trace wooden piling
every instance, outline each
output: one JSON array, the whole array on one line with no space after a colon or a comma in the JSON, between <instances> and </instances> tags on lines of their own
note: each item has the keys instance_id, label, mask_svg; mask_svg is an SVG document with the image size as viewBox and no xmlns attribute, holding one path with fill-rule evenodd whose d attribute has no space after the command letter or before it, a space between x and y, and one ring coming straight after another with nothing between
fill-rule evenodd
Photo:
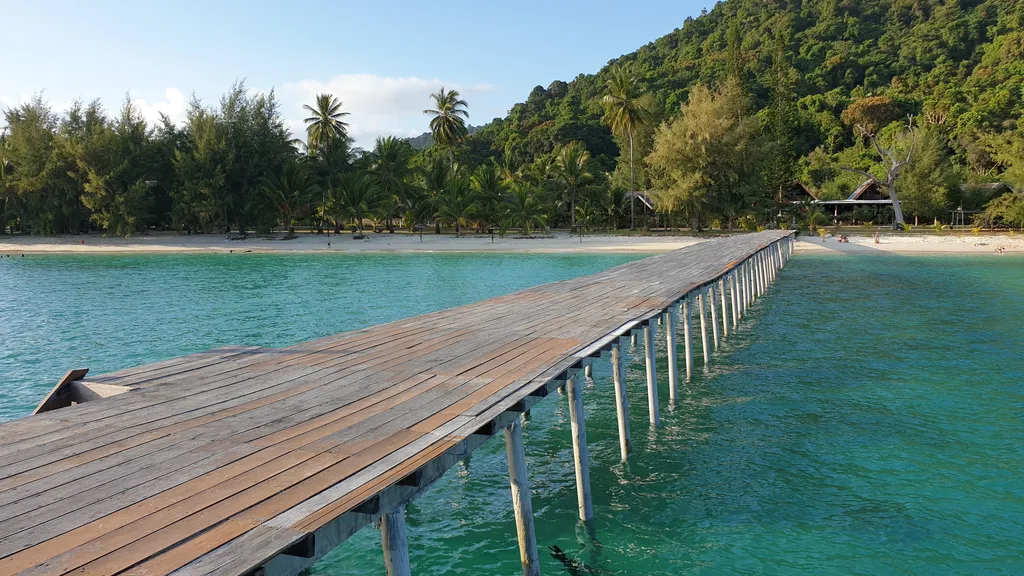
<instances>
[{"instance_id":1,"label":"wooden piling","mask_svg":"<svg viewBox=\"0 0 1024 576\"><path fill-rule=\"evenodd\" d=\"M719 279L718 286L719 296L721 303L722 334L723 339L727 337L729 332L728 315L728 310L726 288L726 277L724 277Z\"/></svg>"},{"instance_id":2,"label":"wooden piling","mask_svg":"<svg viewBox=\"0 0 1024 576\"><path fill-rule=\"evenodd\" d=\"M705 311L705 294L703 290L697 292L697 300L701 333L703 360L706 369L709 365L710 350Z\"/></svg>"},{"instance_id":3,"label":"wooden piling","mask_svg":"<svg viewBox=\"0 0 1024 576\"><path fill-rule=\"evenodd\" d=\"M382 546L385 566L387 576L411 576L411 568L408 551L408 544L405 519L405 506L401 505L382 516L380 526L382 537Z\"/></svg>"},{"instance_id":4,"label":"wooden piling","mask_svg":"<svg viewBox=\"0 0 1024 576\"><path fill-rule=\"evenodd\" d=\"M524 576L540 576L540 566L535 534L530 490L527 473L521 424L519 419L514 419L504 430L512 500L523 572Z\"/></svg>"},{"instance_id":5,"label":"wooden piling","mask_svg":"<svg viewBox=\"0 0 1024 576\"><path fill-rule=\"evenodd\" d=\"M692 378L693 368L692 340L691 325L691 316L689 296L682 301L684 333L685 354L686 378L688 381Z\"/></svg>"},{"instance_id":6,"label":"wooden piling","mask_svg":"<svg viewBox=\"0 0 1024 576\"><path fill-rule=\"evenodd\" d=\"M573 376L566 383L569 405L569 411L575 467L579 515L581 520L588 521L593 515L590 486L589 461L586 438L585 420L582 396L582 390L577 377Z\"/></svg>"},{"instance_id":7,"label":"wooden piling","mask_svg":"<svg viewBox=\"0 0 1024 576\"><path fill-rule=\"evenodd\" d=\"M587 378L592 378L592 364L587 364L584 368L584 376Z\"/></svg>"},{"instance_id":8,"label":"wooden piling","mask_svg":"<svg viewBox=\"0 0 1024 576\"><path fill-rule=\"evenodd\" d=\"M676 347L676 306L673 305L663 314L666 339L666 354L667 358L670 399L673 403L677 400L678 396L677 352Z\"/></svg>"},{"instance_id":9,"label":"wooden piling","mask_svg":"<svg viewBox=\"0 0 1024 576\"><path fill-rule=\"evenodd\" d=\"M714 350L717 351L719 347L720 338L716 297L714 284L707 287L708 302L711 313L711 321L713 336Z\"/></svg>"},{"instance_id":10,"label":"wooden piling","mask_svg":"<svg viewBox=\"0 0 1024 576\"><path fill-rule=\"evenodd\" d=\"M652 426L657 426L660 421L656 375L655 348L655 344L654 340L656 327L651 321L644 328L644 336L646 371L650 422Z\"/></svg>"},{"instance_id":11,"label":"wooden piling","mask_svg":"<svg viewBox=\"0 0 1024 576\"><path fill-rule=\"evenodd\" d=\"M732 315L733 327L735 330L738 326L739 312L739 300L737 292L738 290L737 277L735 272L729 275L731 287L730 291L732 304Z\"/></svg>"},{"instance_id":12,"label":"wooden piling","mask_svg":"<svg viewBox=\"0 0 1024 576\"><path fill-rule=\"evenodd\" d=\"M625 461L631 451L631 441L628 414L628 402L625 383L625 378L622 355L619 342L617 341L612 345L611 354L614 387L616 396L616 408L621 456Z\"/></svg>"}]
</instances>

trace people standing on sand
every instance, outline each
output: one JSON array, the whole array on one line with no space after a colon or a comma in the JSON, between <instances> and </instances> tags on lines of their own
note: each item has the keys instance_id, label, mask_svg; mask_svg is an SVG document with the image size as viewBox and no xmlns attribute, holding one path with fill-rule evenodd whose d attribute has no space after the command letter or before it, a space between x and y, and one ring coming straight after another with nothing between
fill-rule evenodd
<instances>
[{"instance_id":1,"label":"people standing on sand","mask_svg":"<svg viewBox=\"0 0 1024 576\"><path fill-rule=\"evenodd\" d=\"M873 240L875 244L880 244L879 233L876 232L873 236Z\"/></svg>"}]
</instances>

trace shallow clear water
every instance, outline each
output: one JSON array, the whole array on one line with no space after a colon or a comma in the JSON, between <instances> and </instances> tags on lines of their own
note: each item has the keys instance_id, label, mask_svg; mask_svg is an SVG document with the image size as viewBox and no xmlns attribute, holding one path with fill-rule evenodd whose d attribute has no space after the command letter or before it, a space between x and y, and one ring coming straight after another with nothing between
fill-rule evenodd
<instances>
[{"instance_id":1,"label":"shallow clear water","mask_svg":"<svg viewBox=\"0 0 1024 576\"><path fill-rule=\"evenodd\" d=\"M653 432L647 425L641 356L628 367L634 454L626 465L619 460L608 362L599 362L585 389L595 520L590 532L578 524L565 397L552 396L535 407L524 431L544 573L569 573L543 549L554 544L596 572L620 574L1018 574L1024 572L1024 299L1024 260L1005 257L796 256L716 356L709 371L699 370L676 407L667 407L668 387L661 373L662 426ZM67 367L81 365L109 369L226 343L283 344L480 298L530 284L592 271L624 261L625 257L489 255L368 256L362 261L273 256L231 260L210 256L55 259L0 264L0 382L15 394L0 402L0 415L22 415ZM520 571L501 437L487 443L407 509L414 573L514 574ZM316 566L316 574L382 574L379 533L367 527Z\"/></svg>"}]
</instances>

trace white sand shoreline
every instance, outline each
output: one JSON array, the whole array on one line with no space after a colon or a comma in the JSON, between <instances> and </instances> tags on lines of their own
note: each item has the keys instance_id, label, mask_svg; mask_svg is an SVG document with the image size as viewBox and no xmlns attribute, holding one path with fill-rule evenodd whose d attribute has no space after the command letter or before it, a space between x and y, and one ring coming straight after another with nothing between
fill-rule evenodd
<instances>
[{"instance_id":1,"label":"white sand shoreline","mask_svg":"<svg viewBox=\"0 0 1024 576\"><path fill-rule=\"evenodd\" d=\"M423 253L456 252L613 254L618 253L661 253L705 241L706 237L660 235L617 235L597 234L580 237L563 232L531 239L470 234L459 239L449 234L437 235L427 232L422 235L403 233L369 233L364 240L354 240L350 234L331 235L329 249L327 235L303 234L292 240L254 235L238 241L225 235L187 235L164 233L128 238L106 238L96 235L52 236L0 236L0 257L24 254L90 254L285 253ZM878 245L870 236L850 236L850 243L840 243L830 236L823 242L816 236L798 236L795 251L803 253L869 254L996 254L996 247L1004 247L1007 254L1024 254L1024 235L1006 236L967 235L883 234Z\"/></svg>"},{"instance_id":2,"label":"white sand shoreline","mask_svg":"<svg viewBox=\"0 0 1024 576\"><path fill-rule=\"evenodd\" d=\"M354 240L350 234L331 235L329 248L327 235L302 234L291 240L253 235L246 239L232 239L224 235L196 235L156 234L125 239L86 235L47 237L0 237L0 255L31 254L81 254L236 253L425 253L450 252L580 253L653 253L666 252L704 241L704 238L684 236L604 235L579 236L557 232L549 237L524 238L472 235L457 238L451 235L370 233L362 240Z\"/></svg>"},{"instance_id":3,"label":"white sand shoreline","mask_svg":"<svg viewBox=\"0 0 1024 576\"><path fill-rule=\"evenodd\" d=\"M822 241L819 237L799 236L795 245L795 252L802 253L867 254L940 255L963 254L997 254L997 248L1005 248L1005 255L1024 255L1024 235L960 235L920 235L882 234L877 245L871 236L849 236L849 243L841 243L831 236Z\"/></svg>"}]
</instances>

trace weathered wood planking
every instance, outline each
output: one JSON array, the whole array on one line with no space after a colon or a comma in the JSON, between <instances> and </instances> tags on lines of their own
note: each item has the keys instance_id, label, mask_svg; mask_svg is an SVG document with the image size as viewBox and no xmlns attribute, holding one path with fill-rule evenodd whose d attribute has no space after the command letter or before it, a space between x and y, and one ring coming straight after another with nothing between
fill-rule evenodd
<instances>
[{"instance_id":1,"label":"weathered wood planking","mask_svg":"<svg viewBox=\"0 0 1024 576\"><path fill-rule=\"evenodd\" d=\"M449 467L453 456L479 445L466 440L492 435L498 418L544 395L572 369L663 312L690 291L713 282L747 258L789 234L785 232L765 232L712 241L626 264L595 275L544 285L481 302L277 349L228 347L89 378L92 382L132 388L119 395L0 424L0 574L166 574L244 574L353 510L378 515L373 499L401 483L412 482L429 466Z\"/></svg>"}]
</instances>

